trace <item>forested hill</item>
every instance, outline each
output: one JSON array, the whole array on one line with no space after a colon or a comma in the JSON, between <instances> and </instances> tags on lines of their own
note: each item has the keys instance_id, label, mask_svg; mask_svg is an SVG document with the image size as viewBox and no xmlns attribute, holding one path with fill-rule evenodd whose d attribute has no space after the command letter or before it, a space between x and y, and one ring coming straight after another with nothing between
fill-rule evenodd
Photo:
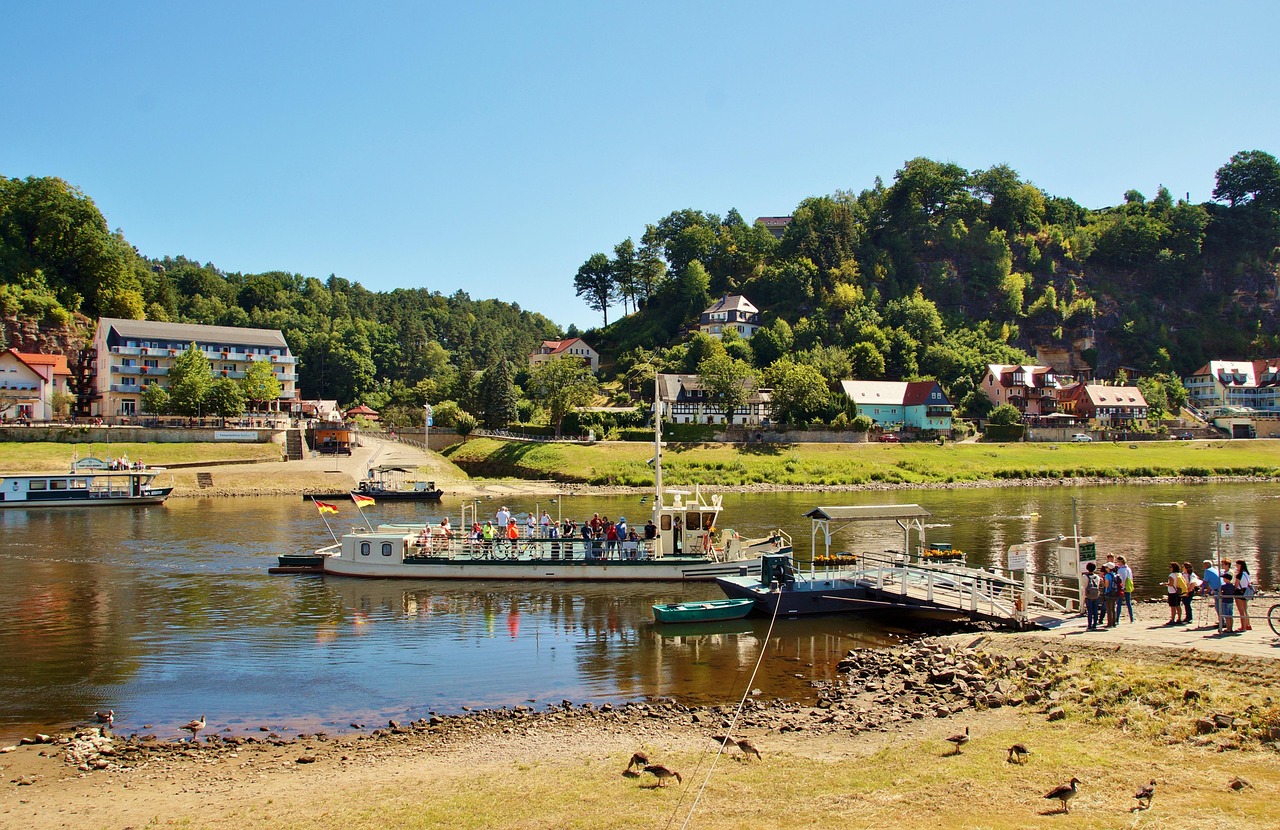
<instances>
[{"instance_id":1,"label":"forested hill","mask_svg":"<svg viewBox=\"0 0 1280 830\"><path fill-rule=\"evenodd\" d=\"M1119 206L1090 210L1065 197L1047 194L1004 164L976 171L923 158L908 161L887 186L878 179L870 189L810 198L797 205L780 241L732 210L724 217L696 210L675 211L613 249L587 258L576 278L577 291L598 311L641 309L587 336L604 352L620 355L623 369L652 362L678 364L681 355L649 349L674 343L699 311L724 293L741 293L762 310L766 329L730 350L763 371L783 356L820 368L824 377L936 377L958 401L967 398L986 363L1042 351L1109 377L1121 366L1144 373L1187 373L1211 357L1234 358L1277 354L1277 276L1280 272L1280 164L1268 152L1238 152L1218 170L1213 202L1192 205L1159 186L1152 198L1130 189Z\"/></svg>"},{"instance_id":2,"label":"forested hill","mask_svg":"<svg viewBox=\"0 0 1280 830\"><path fill-rule=\"evenodd\" d=\"M475 372L505 360L523 362L539 342L562 333L552 321L506 302L412 288L377 293L335 275L323 281L281 271L255 274L231 273L181 257L146 258L119 234L108 231L105 219L89 197L58 178L0 179L0 316L35 319L47 326L65 325L91 336L92 321L100 316L281 329L300 361L300 386L304 397L335 398L345 404L363 401L379 408L398 405L420 413L423 400L464 399Z\"/></svg>"},{"instance_id":3,"label":"forested hill","mask_svg":"<svg viewBox=\"0 0 1280 830\"><path fill-rule=\"evenodd\" d=\"M835 394L839 379L936 377L962 408L979 415L987 400L974 392L987 363L1024 361L1038 352L1109 377L1121 366L1169 383L1212 357L1237 358L1280 354L1276 298L1280 259L1280 163L1266 151L1237 152L1218 170L1213 202L1192 205L1160 186L1151 198L1131 189L1118 206L1089 210L1069 198L1047 194L1004 164L977 171L918 157L906 163L889 184L810 198L795 206L781 240L731 210L725 215L678 209L606 252L589 256L576 275L565 275L607 324L585 337L633 390L648 387L655 368L704 372L726 396L750 374L774 387L779 417L800 422L851 416ZM92 318L109 316L282 329L300 360L301 394L411 413L447 399L476 414L484 407L476 370L493 369L500 378L516 377L539 340L567 335L552 321L507 303L415 288L376 293L336 276L323 281L285 272L230 273L180 257L147 258L110 229L90 198L58 178L0 179L0 316L87 329ZM750 342L687 337L700 312L723 293L742 293L763 311L765 326Z\"/></svg>"}]
</instances>

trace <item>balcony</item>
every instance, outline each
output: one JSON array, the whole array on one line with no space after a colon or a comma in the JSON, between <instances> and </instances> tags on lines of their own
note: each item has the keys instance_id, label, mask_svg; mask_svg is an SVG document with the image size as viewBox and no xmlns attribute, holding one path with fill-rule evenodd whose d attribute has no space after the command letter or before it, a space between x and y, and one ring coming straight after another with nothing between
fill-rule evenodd
<instances>
[{"instance_id":1,"label":"balcony","mask_svg":"<svg viewBox=\"0 0 1280 830\"><path fill-rule=\"evenodd\" d=\"M132 394L139 394L143 391L144 387L139 385L111 384L109 389L113 392Z\"/></svg>"}]
</instances>

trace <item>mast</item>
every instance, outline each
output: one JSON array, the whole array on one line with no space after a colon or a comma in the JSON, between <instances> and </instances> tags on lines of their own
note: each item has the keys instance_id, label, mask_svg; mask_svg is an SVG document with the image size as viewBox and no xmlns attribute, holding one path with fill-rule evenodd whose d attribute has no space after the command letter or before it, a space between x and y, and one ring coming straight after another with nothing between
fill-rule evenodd
<instances>
[{"instance_id":1,"label":"mast","mask_svg":"<svg viewBox=\"0 0 1280 830\"><path fill-rule=\"evenodd\" d=\"M655 435L654 443L655 453L653 461L655 478L655 501L654 508L657 512L665 502L664 498L661 471L661 415L659 381L659 373L655 371L654 415Z\"/></svg>"}]
</instances>

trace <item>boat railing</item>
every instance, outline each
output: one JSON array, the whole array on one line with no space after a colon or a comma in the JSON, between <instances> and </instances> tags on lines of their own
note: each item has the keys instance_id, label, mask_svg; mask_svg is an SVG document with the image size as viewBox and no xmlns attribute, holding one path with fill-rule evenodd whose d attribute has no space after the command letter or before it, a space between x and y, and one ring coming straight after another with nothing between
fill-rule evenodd
<instances>
[{"instance_id":1,"label":"boat railing","mask_svg":"<svg viewBox=\"0 0 1280 830\"><path fill-rule=\"evenodd\" d=\"M409 558L436 557L487 559L525 559L605 561L635 561L655 558L656 540L585 540L577 538L525 537L512 540L507 538L484 539L454 534L446 535L433 528L431 534L420 532L412 537L406 554Z\"/></svg>"},{"instance_id":2,"label":"boat railing","mask_svg":"<svg viewBox=\"0 0 1280 830\"><path fill-rule=\"evenodd\" d=\"M865 553L855 556L853 566L843 569L842 577L860 581L880 592L915 597L931 604L987 616L1012 617L1016 614L1022 590L1022 583L982 569L948 563L910 563L902 555Z\"/></svg>"}]
</instances>

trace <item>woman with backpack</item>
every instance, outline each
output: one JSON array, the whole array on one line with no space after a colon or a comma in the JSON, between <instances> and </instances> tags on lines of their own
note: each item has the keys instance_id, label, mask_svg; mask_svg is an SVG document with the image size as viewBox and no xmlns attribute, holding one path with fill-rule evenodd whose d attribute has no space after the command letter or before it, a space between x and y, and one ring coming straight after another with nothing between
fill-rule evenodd
<instances>
[{"instance_id":1,"label":"woman with backpack","mask_svg":"<svg viewBox=\"0 0 1280 830\"><path fill-rule=\"evenodd\" d=\"M1178 562L1171 562L1169 575L1166 581L1167 598L1170 609L1170 620L1164 625L1174 625L1183 623L1182 614L1183 607L1182 599L1186 591L1186 582Z\"/></svg>"},{"instance_id":2,"label":"woman with backpack","mask_svg":"<svg viewBox=\"0 0 1280 830\"><path fill-rule=\"evenodd\" d=\"M1198 593L1202 583L1199 577L1195 574L1192 562L1184 562L1182 566L1183 579L1186 584L1186 591L1182 596L1182 602L1184 610L1184 622L1189 625L1193 622L1192 605L1193 599Z\"/></svg>"},{"instance_id":3,"label":"woman with backpack","mask_svg":"<svg viewBox=\"0 0 1280 830\"><path fill-rule=\"evenodd\" d=\"M1103 604L1105 610L1106 624L1108 628L1117 626L1118 621L1118 603L1122 590L1122 584L1117 573L1116 566L1108 561L1104 566Z\"/></svg>"},{"instance_id":4,"label":"woman with backpack","mask_svg":"<svg viewBox=\"0 0 1280 830\"><path fill-rule=\"evenodd\" d=\"M1116 570L1116 575L1122 582L1122 593L1119 598L1117 610L1118 619L1121 611L1127 607L1130 623L1134 623L1134 613L1132 601L1134 586L1133 572L1124 556L1117 557L1118 566Z\"/></svg>"},{"instance_id":5,"label":"woman with backpack","mask_svg":"<svg viewBox=\"0 0 1280 830\"><path fill-rule=\"evenodd\" d=\"M1087 631L1096 631L1102 619L1102 579L1096 572L1096 565L1093 561L1086 564L1084 579L1084 596L1087 618Z\"/></svg>"}]
</instances>

